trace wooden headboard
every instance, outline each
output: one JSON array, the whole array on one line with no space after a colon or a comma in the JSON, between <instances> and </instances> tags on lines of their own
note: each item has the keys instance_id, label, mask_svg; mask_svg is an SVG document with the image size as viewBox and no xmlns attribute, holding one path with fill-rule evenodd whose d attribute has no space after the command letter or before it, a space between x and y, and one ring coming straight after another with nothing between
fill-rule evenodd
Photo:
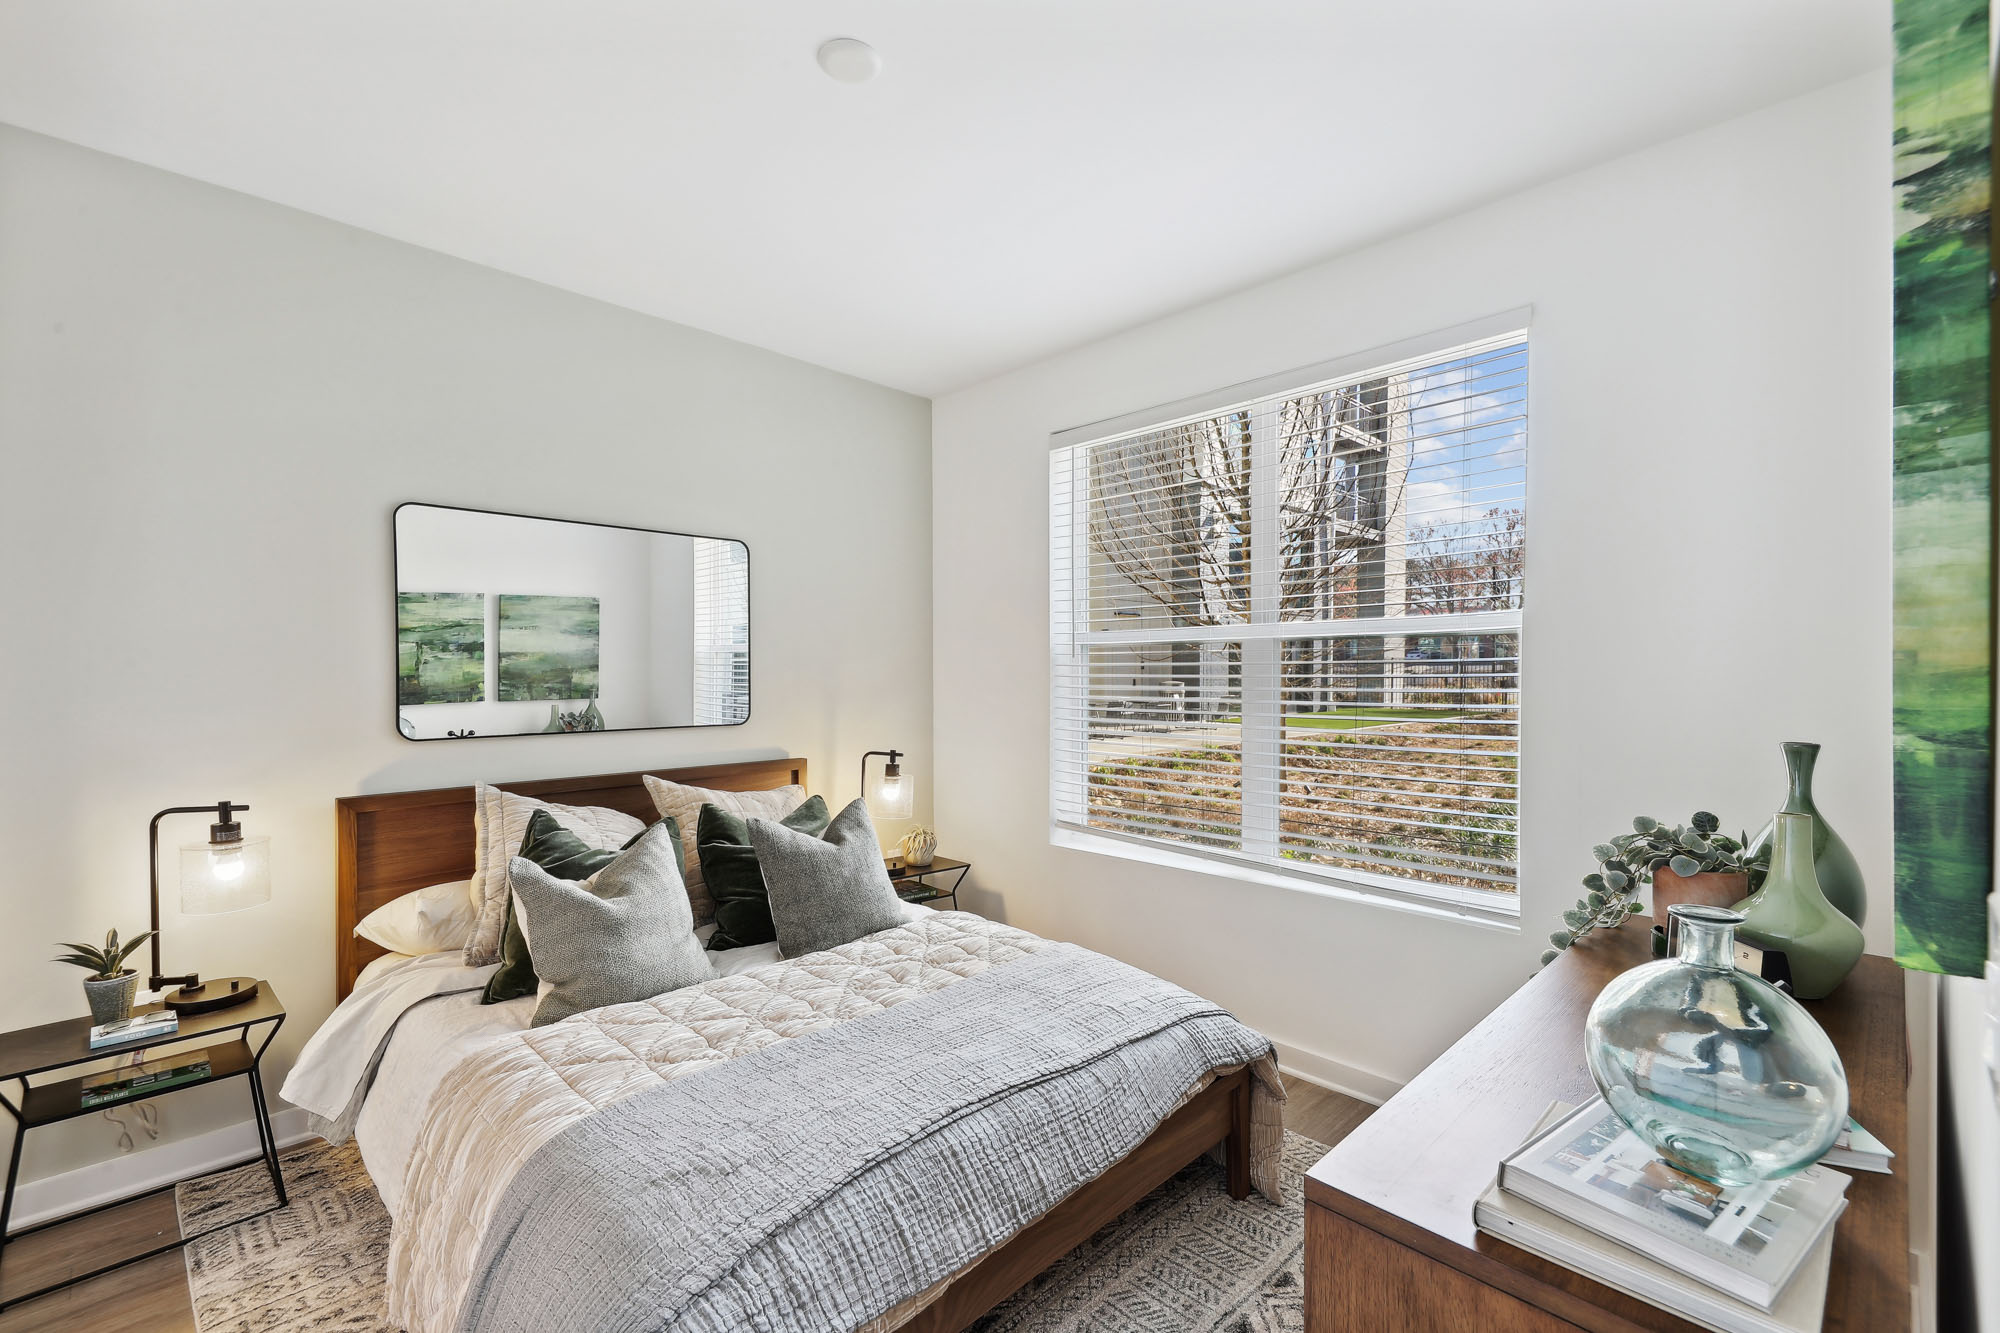
<instances>
[{"instance_id":1,"label":"wooden headboard","mask_svg":"<svg viewBox=\"0 0 2000 1333\"><path fill-rule=\"evenodd\" d=\"M353 933L355 926L370 912L401 895L431 885L470 878L474 868L474 787L460 787L337 798L338 854L336 930L336 999L347 997L364 965L387 951ZM650 823L659 817L641 779L646 775L719 790L752 791L806 783L806 761L795 757L685 768L491 784L516 793L556 803L614 808Z\"/></svg>"}]
</instances>

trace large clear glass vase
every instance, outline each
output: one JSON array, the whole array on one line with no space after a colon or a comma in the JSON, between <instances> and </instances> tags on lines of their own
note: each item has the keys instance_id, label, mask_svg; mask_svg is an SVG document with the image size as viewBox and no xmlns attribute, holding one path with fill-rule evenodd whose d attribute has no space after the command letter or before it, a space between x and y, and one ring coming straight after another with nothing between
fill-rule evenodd
<instances>
[{"instance_id":1,"label":"large clear glass vase","mask_svg":"<svg viewBox=\"0 0 2000 1333\"><path fill-rule=\"evenodd\" d=\"M1608 1105L1643 1139L1684 1171L1725 1186L1742 1186L1791 1174L1811 1164L1829 1149L1847 1121L1849 1094L1844 1068L1831 1040L1799 1003L1760 978L1734 967L1734 929L1743 916L1723 908L1681 903L1671 908L1679 939L1679 956L1633 968L1607 984L1590 1010L1585 1028L1586 1062Z\"/></svg>"}]
</instances>

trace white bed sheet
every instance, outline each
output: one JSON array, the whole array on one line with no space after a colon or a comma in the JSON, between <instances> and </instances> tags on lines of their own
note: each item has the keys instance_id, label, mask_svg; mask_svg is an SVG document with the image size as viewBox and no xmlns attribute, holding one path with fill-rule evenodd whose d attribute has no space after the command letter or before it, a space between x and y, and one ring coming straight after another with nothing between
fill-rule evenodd
<instances>
[{"instance_id":1,"label":"white bed sheet","mask_svg":"<svg viewBox=\"0 0 2000 1333\"><path fill-rule=\"evenodd\" d=\"M391 1217L399 1211L405 1172L431 1095L450 1069L484 1044L529 1028L537 1000L532 996L493 1005L481 1005L478 990L426 997L406 1010L395 1027L355 1124L354 1136L364 1162ZM709 959L719 976L734 975L781 961L777 944L772 943L710 953ZM425 961L412 959L385 967L370 980L379 985L390 984L398 974ZM908 920L932 908L905 904ZM711 923L695 932L705 941L716 929ZM352 1002L364 989L358 985Z\"/></svg>"},{"instance_id":2,"label":"white bed sheet","mask_svg":"<svg viewBox=\"0 0 2000 1333\"><path fill-rule=\"evenodd\" d=\"M371 964L364 979L307 1040L279 1093L282 1098L312 1115L315 1129L338 1141L345 1140L377 1061L404 1015L441 994L479 990L498 965L470 968L463 966L459 950L412 957L399 955Z\"/></svg>"}]
</instances>

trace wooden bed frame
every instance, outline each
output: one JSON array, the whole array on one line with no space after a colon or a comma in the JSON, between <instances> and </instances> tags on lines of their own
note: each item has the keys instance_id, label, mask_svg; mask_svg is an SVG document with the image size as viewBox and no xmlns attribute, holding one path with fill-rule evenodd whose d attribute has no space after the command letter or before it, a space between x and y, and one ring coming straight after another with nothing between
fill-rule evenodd
<instances>
[{"instance_id":1,"label":"wooden bed frame","mask_svg":"<svg viewBox=\"0 0 2000 1333\"><path fill-rule=\"evenodd\" d=\"M353 933L355 926L372 911L403 894L432 885L469 879L474 869L474 788L468 786L337 798L336 999L346 999L365 964L387 951ZM807 764L803 759L784 758L697 767L493 784L505 790L555 803L613 808L651 824L659 815L641 779L647 776L720 790L753 791L806 783Z\"/></svg>"},{"instance_id":2,"label":"wooden bed frame","mask_svg":"<svg viewBox=\"0 0 2000 1333\"><path fill-rule=\"evenodd\" d=\"M938 1298L901 1327L898 1333L957 1333L1196 1158L1223 1144L1229 1194L1239 1200L1249 1194L1250 1070L1243 1069L1219 1078L1182 1107L1134 1151L976 1264L960 1272ZM472 786L341 798L336 801L338 832L336 983L338 998L346 998L362 968L385 950L352 934L355 925L374 909L414 889L471 877L474 856ZM762 790L807 780L804 759L785 758L698 767L495 784L505 790L563 804L605 806L652 823L658 815L641 779L646 776L722 790Z\"/></svg>"}]
</instances>

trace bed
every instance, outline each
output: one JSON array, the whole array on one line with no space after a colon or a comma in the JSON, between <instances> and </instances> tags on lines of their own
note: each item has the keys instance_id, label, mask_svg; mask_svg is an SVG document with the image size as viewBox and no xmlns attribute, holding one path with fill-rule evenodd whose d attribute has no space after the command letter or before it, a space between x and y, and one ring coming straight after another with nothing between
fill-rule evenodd
<instances>
[{"instance_id":1,"label":"bed","mask_svg":"<svg viewBox=\"0 0 2000 1333\"><path fill-rule=\"evenodd\" d=\"M414 1330L615 1324L639 1308L681 1311L663 1327L962 1329L1202 1153L1222 1159L1231 1195L1275 1194L1283 1093L1268 1044L1204 1001L1101 957L964 913L909 907L904 924L824 952L784 961L773 945L711 954L718 978L637 1004L612 1005L530 1031L531 1000L480 1006L475 988L492 969L467 968L455 956L395 957L352 934L356 922L399 895L472 873L473 792L468 786L340 799L336 981L342 1004L294 1071L304 1103L331 1136L352 1130L393 1218L390 1311ZM656 818L640 772L497 785L542 800ZM805 761L789 758L650 772L669 781L743 793L806 781ZM641 1173L660 1197L622 1198L613 1164L650 1152L686 1157ZM707 1156L735 1154L722 1195ZM325 1113L355 1079L346 1124ZM707 1233L685 1219L713 1214Z\"/></svg>"}]
</instances>

